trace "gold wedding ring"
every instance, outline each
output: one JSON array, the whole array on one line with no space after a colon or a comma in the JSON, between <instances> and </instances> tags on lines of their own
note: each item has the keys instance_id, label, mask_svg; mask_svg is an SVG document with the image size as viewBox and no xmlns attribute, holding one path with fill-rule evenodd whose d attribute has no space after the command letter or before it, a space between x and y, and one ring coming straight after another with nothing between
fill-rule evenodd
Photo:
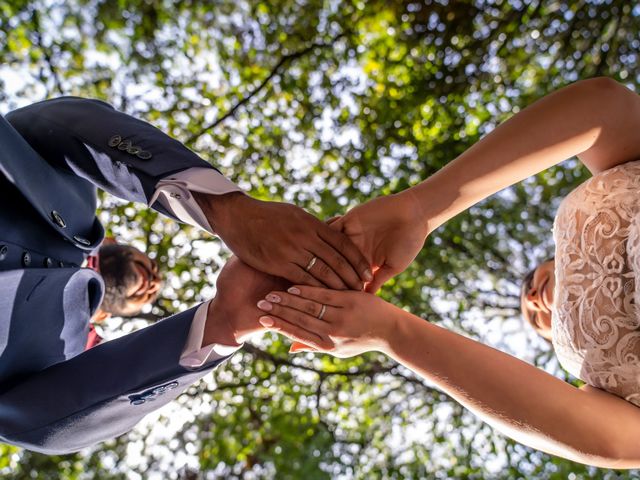
<instances>
[{"instance_id":1,"label":"gold wedding ring","mask_svg":"<svg viewBox=\"0 0 640 480\"><path fill-rule=\"evenodd\" d=\"M315 264L318 258L315 256L313 256L311 260L309 262L305 269L307 271L309 271Z\"/></svg>"},{"instance_id":2,"label":"gold wedding ring","mask_svg":"<svg viewBox=\"0 0 640 480\"><path fill-rule=\"evenodd\" d=\"M321 310L320 311L317 317L317 318L321 320L323 317L326 311L326 305L322 304Z\"/></svg>"}]
</instances>

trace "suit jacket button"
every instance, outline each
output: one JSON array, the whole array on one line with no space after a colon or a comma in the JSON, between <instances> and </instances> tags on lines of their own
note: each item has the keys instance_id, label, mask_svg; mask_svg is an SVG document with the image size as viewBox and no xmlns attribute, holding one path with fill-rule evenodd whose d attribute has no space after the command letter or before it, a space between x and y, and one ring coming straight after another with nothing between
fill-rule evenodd
<instances>
[{"instance_id":1,"label":"suit jacket button","mask_svg":"<svg viewBox=\"0 0 640 480\"><path fill-rule=\"evenodd\" d=\"M49 268L53 265L53 261L48 257L45 257L44 261L43 259L43 266L47 268Z\"/></svg>"},{"instance_id":2,"label":"suit jacket button","mask_svg":"<svg viewBox=\"0 0 640 480\"><path fill-rule=\"evenodd\" d=\"M143 398L135 398L130 401L130 403L133 405L141 405L145 403L147 401Z\"/></svg>"},{"instance_id":3,"label":"suit jacket button","mask_svg":"<svg viewBox=\"0 0 640 480\"><path fill-rule=\"evenodd\" d=\"M150 152L142 150L136 154L137 157L143 160L147 160L151 158L152 156L152 154Z\"/></svg>"},{"instance_id":4,"label":"suit jacket button","mask_svg":"<svg viewBox=\"0 0 640 480\"><path fill-rule=\"evenodd\" d=\"M80 236L76 235L74 235L73 238L76 242L86 246L90 245L91 243L90 241Z\"/></svg>"},{"instance_id":5,"label":"suit jacket button","mask_svg":"<svg viewBox=\"0 0 640 480\"><path fill-rule=\"evenodd\" d=\"M111 147L116 147L121 143L122 139L120 135L114 135L109 139L108 144Z\"/></svg>"},{"instance_id":6,"label":"suit jacket button","mask_svg":"<svg viewBox=\"0 0 640 480\"><path fill-rule=\"evenodd\" d=\"M22 263L25 268L31 264L31 256L29 252L25 251L22 256Z\"/></svg>"},{"instance_id":7,"label":"suit jacket button","mask_svg":"<svg viewBox=\"0 0 640 480\"><path fill-rule=\"evenodd\" d=\"M63 261L59 261L58 264L59 267L62 268L65 266Z\"/></svg>"},{"instance_id":8,"label":"suit jacket button","mask_svg":"<svg viewBox=\"0 0 640 480\"><path fill-rule=\"evenodd\" d=\"M132 155L137 155L142 150L140 147L133 145L126 149L127 153L128 153Z\"/></svg>"},{"instance_id":9,"label":"suit jacket button","mask_svg":"<svg viewBox=\"0 0 640 480\"><path fill-rule=\"evenodd\" d=\"M127 141L123 141L116 147L120 150L124 151L132 147L132 143L130 141L126 140Z\"/></svg>"},{"instance_id":10,"label":"suit jacket button","mask_svg":"<svg viewBox=\"0 0 640 480\"><path fill-rule=\"evenodd\" d=\"M7 256L8 252L8 246L6 245L1 245L0 248L0 261L4 260Z\"/></svg>"},{"instance_id":11,"label":"suit jacket button","mask_svg":"<svg viewBox=\"0 0 640 480\"><path fill-rule=\"evenodd\" d=\"M60 228L64 228L66 227L66 223L59 213L55 210L51 212L51 217L55 224L59 226Z\"/></svg>"}]
</instances>

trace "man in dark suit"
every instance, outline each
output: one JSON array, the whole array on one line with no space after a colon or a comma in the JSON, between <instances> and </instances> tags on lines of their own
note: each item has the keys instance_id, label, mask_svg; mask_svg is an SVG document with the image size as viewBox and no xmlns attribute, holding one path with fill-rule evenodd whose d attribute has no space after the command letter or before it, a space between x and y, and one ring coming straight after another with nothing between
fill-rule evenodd
<instances>
[{"instance_id":1,"label":"man in dark suit","mask_svg":"<svg viewBox=\"0 0 640 480\"><path fill-rule=\"evenodd\" d=\"M0 440L45 453L71 452L128 431L147 413L165 404L236 351L247 337L260 329L255 301L278 283L273 275L295 282L339 288L359 288L372 277L367 261L349 240L294 205L253 200L187 148L150 125L120 112L100 101L66 97L30 105L0 118ZM85 351L89 320L102 304L105 283L99 272L82 267L88 255L100 245L105 232L95 216L96 186L126 200L142 202L167 215L217 233L241 260L233 259L219 275L216 298L141 330ZM135 275L142 289L146 280L141 269Z\"/></svg>"}]
</instances>

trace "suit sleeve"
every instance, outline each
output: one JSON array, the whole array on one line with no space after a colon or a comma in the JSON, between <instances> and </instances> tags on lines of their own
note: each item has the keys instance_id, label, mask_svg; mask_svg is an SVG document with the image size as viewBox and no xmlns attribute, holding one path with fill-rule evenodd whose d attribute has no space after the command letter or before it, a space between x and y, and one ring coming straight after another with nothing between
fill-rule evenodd
<instances>
[{"instance_id":1,"label":"suit sleeve","mask_svg":"<svg viewBox=\"0 0 640 480\"><path fill-rule=\"evenodd\" d=\"M192 308L149 327L97 346L79 355L37 373L0 395L0 439L33 451L49 454L70 453L120 435L128 431L146 415L174 399L187 388L229 357L219 357L196 369L188 369L180 366L180 358L197 308Z\"/></svg>"},{"instance_id":2,"label":"suit sleeve","mask_svg":"<svg viewBox=\"0 0 640 480\"><path fill-rule=\"evenodd\" d=\"M167 176L191 168L204 168L219 173L216 169L182 144L151 125L117 110L102 101L75 97L62 97L36 103L9 113L6 118L12 125L40 155L55 167L66 170L87 180L98 187L120 198L148 204L155 192L157 183ZM155 207L164 213L169 213L158 203Z\"/></svg>"}]
</instances>

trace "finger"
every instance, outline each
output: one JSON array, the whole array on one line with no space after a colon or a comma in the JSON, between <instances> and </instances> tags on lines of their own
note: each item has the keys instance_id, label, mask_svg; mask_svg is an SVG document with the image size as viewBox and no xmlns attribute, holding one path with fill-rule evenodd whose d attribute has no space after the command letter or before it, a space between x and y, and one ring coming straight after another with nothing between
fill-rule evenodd
<instances>
[{"instance_id":1,"label":"finger","mask_svg":"<svg viewBox=\"0 0 640 480\"><path fill-rule=\"evenodd\" d=\"M287 275L286 279L295 284L300 284L313 286L320 287L325 287L325 285L316 279L311 275L302 267L295 264L291 264L291 267L287 271Z\"/></svg>"},{"instance_id":2,"label":"finger","mask_svg":"<svg viewBox=\"0 0 640 480\"><path fill-rule=\"evenodd\" d=\"M312 352L316 351L316 349L310 346L303 343L294 341L290 347L289 352L289 353L308 352Z\"/></svg>"},{"instance_id":3,"label":"finger","mask_svg":"<svg viewBox=\"0 0 640 480\"><path fill-rule=\"evenodd\" d=\"M317 242L310 248L318 259L317 263L322 260L328 270L332 271L345 287L339 288L324 282L328 286L335 289L354 289L361 290L363 287L363 283L360 279L358 274L347 259L338 251L319 237L318 236ZM308 271L313 274L317 264L314 264ZM313 275L317 278L320 279L317 275Z\"/></svg>"},{"instance_id":4,"label":"finger","mask_svg":"<svg viewBox=\"0 0 640 480\"><path fill-rule=\"evenodd\" d=\"M369 264L364 256L351 240L344 234L328 227L319 229L318 234L322 240L323 240L335 250L339 257L347 260L352 268L360 279L368 282L373 280L373 275ZM327 258L322 257L329 264L351 288L357 289L357 284L349 281L347 265L335 265Z\"/></svg>"},{"instance_id":5,"label":"finger","mask_svg":"<svg viewBox=\"0 0 640 480\"><path fill-rule=\"evenodd\" d=\"M331 218L325 221L326 224L333 227L336 230L341 231L342 227L341 222L337 222L343 218L342 214Z\"/></svg>"},{"instance_id":6,"label":"finger","mask_svg":"<svg viewBox=\"0 0 640 480\"><path fill-rule=\"evenodd\" d=\"M317 256L310 252L308 253L316 259L311 266L311 267L305 270L311 275L329 288L341 290L347 289L349 288L336 273L323 259L331 256L335 256L335 252L324 243L317 246L316 250ZM352 277L357 283L361 284L357 275L350 267ZM341 262L346 262L343 258ZM308 262L307 266L311 264Z\"/></svg>"},{"instance_id":7,"label":"finger","mask_svg":"<svg viewBox=\"0 0 640 480\"><path fill-rule=\"evenodd\" d=\"M307 299L312 300L318 303L339 308L345 307L349 293L348 291L340 291L310 286L300 285L294 285L287 290L288 293L292 295L297 295ZM278 292L270 292L274 293L278 294Z\"/></svg>"},{"instance_id":8,"label":"finger","mask_svg":"<svg viewBox=\"0 0 640 480\"><path fill-rule=\"evenodd\" d=\"M306 344L318 350L329 350L334 346L332 341L315 333L307 331L300 327L290 323L283 319L268 315L259 318L259 322L266 328L281 334L294 341Z\"/></svg>"},{"instance_id":9,"label":"finger","mask_svg":"<svg viewBox=\"0 0 640 480\"><path fill-rule=\"evenodd\" d=\"M396 274L395 270L385 265L384 265L375 272L373 281L367 285L365 291L371 293L376 293L382 286L385 283Z\"/></svg>"},{"instance_id":10,"label":"finger","mask_svg":"<svg viewBox=\"0 0 640 480\"><path fill-rule=\"evenodd\" d=\"M325 338L329 333L330 324L326 321L313 316L289 306L285 306L278 304L273 304L262 299L258 304L259 308L264 311L270 316L279 318L297 326L307 331L318 335ZM333 307L325 307L325 315L329 316Z\"/></svg>"},{"instance_id":11,"label":"finger","mask_svg":"<svg viewBox=\"0 0 640 480\"><path fill-rule=\"evenodd\" d=\"M265 301L272 304L277 304L290 307L299 311L305 313L322 321L326 321L327 310L326 305L323 312L323 304L315 301L306 299L301 297L284 292L273 292L265 295ZM261 305L259 301L257 305Z\"/></svg>"}]
</instances>

